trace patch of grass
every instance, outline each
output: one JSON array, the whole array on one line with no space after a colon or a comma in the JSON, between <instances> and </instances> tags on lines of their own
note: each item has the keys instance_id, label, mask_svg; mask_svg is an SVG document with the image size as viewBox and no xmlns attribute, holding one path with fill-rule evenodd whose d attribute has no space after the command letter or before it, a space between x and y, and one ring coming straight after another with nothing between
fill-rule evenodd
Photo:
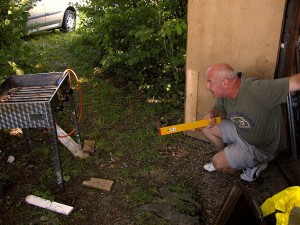
<instances>
[{"instance_id":1,"label":"patch of grass","mask_svg":"<svg viewBox=\"0 0 300 225\"><path fill-rule=\"evenodd\" d=\"M24 70L25 74L32 73L39 73L57 71L63 71L68 68L75 70L79 74L87 74L92 73L93 68L90 63L93 55L95 55L95 51L91 48L89 49L85 47L83 51L82 45L83 47L80 37L74 32L62 33L57 30L55 31L47 31L34 34L27 38L27 45L25 46L28 53L27 57L22 69ZM90 62L88 63L82 63L84 62Z\"/></svg>"},{"instance_id":2,"label":"patch of grass","mask_svg":"<svg viewBox=\"0 0 300 225\"><path fill-rule=\"evenodd\" d=\"M158 193L156 187L152 187L147 185L142 185L140 184L127 196L130 201L135 203L136 206L141 206L147 203L150 203L154 201L155 200Z\"/></svg>"},{"instance_id":3,"label":"patch of grass","mask_svg":"<svg viewBox=\"0 0 300 225\"><path fill-rule=\"evenodd\" d=\"M41 198L48 199L46 200L54 201L55 197L56 196L54 196L48 191L41 191L37 190L33 192L33 195L37 196Z\"/></svg>"}]
</instances>

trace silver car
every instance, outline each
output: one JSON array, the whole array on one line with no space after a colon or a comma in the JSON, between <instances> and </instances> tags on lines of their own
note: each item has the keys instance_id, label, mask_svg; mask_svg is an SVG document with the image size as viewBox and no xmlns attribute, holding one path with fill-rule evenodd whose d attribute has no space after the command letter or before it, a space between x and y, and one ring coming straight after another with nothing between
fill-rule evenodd
<instances>
[{"instance_id":1,"label":"silver car","mask_svg":"<svg viewBox=\"0 0 300 225\"><path fill-rule=\"evenodd\" d=\"M77 12L75 6L73 2L69 0L34 0L34 6L29 12L29 16L27 24L28 30L29 28L29 33L37 32L38 31L59 29L65 32L74 30L76 26L76 16Z\"/></svg>"}]
</instances>

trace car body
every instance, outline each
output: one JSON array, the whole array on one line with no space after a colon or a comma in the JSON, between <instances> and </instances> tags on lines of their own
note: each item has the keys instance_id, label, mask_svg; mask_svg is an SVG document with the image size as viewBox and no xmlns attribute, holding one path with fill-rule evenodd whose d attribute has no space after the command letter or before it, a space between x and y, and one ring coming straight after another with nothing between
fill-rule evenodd
<instances>
[{"instance_id":1,"label":"car body","mask_svg":"<svg viewBox=\"0 0 300 225\"><path fill-rule=\"evenodd\" d=\"M40 31L49 30L59 29L66 32L74 30L76 26L76 19L77 11L73 2L69 0L34 0L34 4L33 8L29 11L29 15L27 25L29 33Z\"/></svg>"}]
</instances>

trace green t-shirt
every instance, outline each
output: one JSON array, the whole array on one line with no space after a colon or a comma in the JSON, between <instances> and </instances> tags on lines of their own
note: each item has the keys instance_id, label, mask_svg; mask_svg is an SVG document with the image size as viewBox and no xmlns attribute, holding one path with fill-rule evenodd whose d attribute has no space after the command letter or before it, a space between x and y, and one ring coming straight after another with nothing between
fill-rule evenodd
<instances>
[{"instance_id":1,"label":"green t-shirt","mask_svg":"<svg viewBox=\"0 0 300 225\"><path fill-rule=\"evenodd\" d=\"M264 154L271 159L281 150L285 147L286 143L283 124L283 118L280 104L286 102L289 91L289 78L275 79L269 79L261 80L263 79L252 78L241 75L241 85L237 97L234 99L218 98L214 108L218 109L227 113L227 118L235 123L237 130L239 136L248 143L255 146Z\"/></svg>"}]
</instances>

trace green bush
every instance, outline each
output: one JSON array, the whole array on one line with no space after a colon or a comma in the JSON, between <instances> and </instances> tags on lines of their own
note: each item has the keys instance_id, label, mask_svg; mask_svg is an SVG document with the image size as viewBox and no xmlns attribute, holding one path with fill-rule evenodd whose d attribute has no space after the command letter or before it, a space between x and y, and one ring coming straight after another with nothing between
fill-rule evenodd
<instances>
[{"instance_id":1,"label":"green bush","mask_svg":"<svg viewBox=\"0 0 300 225\"><path fill-rule=\"evenodd\" d=\"M112 76L120 82L124 84L133 84L137 86L151 97L166 99L176 104L181 103L184 93L185 62L186 42L186 1L152 0L89 0L87 7L79 8L87 18L82 19L82 25L79 31L83 36L86 42L94 46L98 51L98 55L94 56L98 62L102 72L107 75Z\"/></svg>"},{"instance_id":2,"label":"green bush","mask_svg":"<svg viewBox=\"0 0 300 225\"><path fill-rule=\"evenodd\" d=\"M1 73L0 78L2 79L6 76L14 73L19 73L18 69L17 62L21 60L24 55L23 47L24 42L21 38L26 32L26 25L28 17L28 11L31 6L31 1L9 0L11 1L2 1L0 5L0 67Z\"/></svg>"}]
</instances>

